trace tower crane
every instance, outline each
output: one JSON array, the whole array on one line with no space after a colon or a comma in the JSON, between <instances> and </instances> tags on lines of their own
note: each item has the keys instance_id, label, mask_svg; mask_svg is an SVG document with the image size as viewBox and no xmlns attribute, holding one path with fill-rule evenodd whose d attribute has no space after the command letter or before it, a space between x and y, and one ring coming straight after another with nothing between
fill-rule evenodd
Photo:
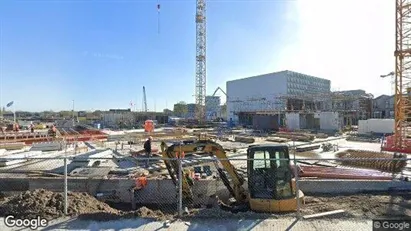
<instances>
[{"instance_id":1,"label":"tower crane","mask_svg":"<svg viewBox=\"0 0 411 231\"><path fill-rule=\"evenodd\" d=\"M204 123L206 114L205 113L205 107L206 85L206 0L196 0L196 14L195 18L196 24L196 68L195 87L196 113L196 117L200 124Z\"/></svg>"},{"instance_id":2,"label":"tower crane","mask_svg":"<svg viewBox=\"0 0 411 231\"><path fill-rule=\"evenodd\" d=\"M394 111L395 115L395 136L394 145L396 149L404 150L411 148L407 142L407 137L409 133L411 124L410 111L411 107L409 99L409 94L411 90L411 32L410 34L411 16L409 13L411 9L411 0L396 0L396 26L395 59L395 103L394 101L395 107Z\"/></svg>"},{"instance_id":3,"label":"tower crane","mask_svg":"<svg viewBox=\"0 0 411 231\"><path fill-rule=\"evenodd\" d=\"M204 123L206 118L205 107L206 85L206 0L196 0L196 12L195 16L196 28L196 57L195 90L196 118L200 123ZM158 16L160 11L160 5L158 2L157 6ZM158 32L160 25L158 20L158 22Z\"/></svg>"},{"instance_id":4,"label":"tower crane","mask_svg":"<svg viewBox=\"0 0 411 231\"><path fill-rule=\"evenodd\" d=\"M394 84L395 82L394 78L395 76L395 72L393 71L389 73L384 75L380 75L381 78L384 78L391 77L391 82L390 80L391 84Z\"/></svg>"},{"instance_id":5,"label":"tower crane","mask_svg":"<svg viewBox=\"0 0 411 231\"><path fill-rule=\"evenodd\" d=\"M411 32L410 34L411 26L411 16L409 13L411 9L411 0L395 0L396 22L395 47L394 57L395 55L395 72L392 72L386 75L379 76L383 78L390 76L394 76L395 89L394 108L394 116L395 120L394 131L394 136L387 137L387 141L382 150L404 153L411 153L411 141L407 139L410 133L411 119L411 105L410 101L411 85Z\"/></svg>"},{"instance_id":6,"label":"tower crane","mask_svg":"<svg viewBox=\"0 0 411 231\"><path fill-rule=\"evenodd\" d=\"M395 72L391 72L389 73L384 75L380 75L381 78L383 78L395 76Z\"/></svg>"}]
</instances>

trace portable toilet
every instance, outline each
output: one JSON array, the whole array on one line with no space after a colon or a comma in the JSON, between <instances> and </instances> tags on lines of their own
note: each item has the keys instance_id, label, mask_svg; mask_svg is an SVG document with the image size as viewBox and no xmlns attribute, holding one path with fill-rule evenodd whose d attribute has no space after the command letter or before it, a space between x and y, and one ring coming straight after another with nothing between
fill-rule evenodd
<instances>
[{"instance_id":1,"label":"portable toilet","mask_svg":"<svg viewBox=\"0 0 411 231\"><path fill-rule=\"evenodd\" d=\"M151 120L146 120L144 126L145 132L153 132L154 130L154 122Z\"/></svg>"}]
</instances>

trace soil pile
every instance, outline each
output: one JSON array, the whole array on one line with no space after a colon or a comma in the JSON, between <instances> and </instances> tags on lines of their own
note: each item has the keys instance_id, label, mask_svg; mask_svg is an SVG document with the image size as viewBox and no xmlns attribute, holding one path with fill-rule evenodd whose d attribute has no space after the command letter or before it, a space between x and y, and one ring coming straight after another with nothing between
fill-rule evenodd
<instances>
[{"instance_id":1,"label":"soil pile","mask_svg":"<svg viewBox=\"0 0 411 231\"><path fill-rule=\"evenodd\" d=\"M4 203L0 205L0 215L12 214L21 218L35 218L37 215L47 219L51 219L63 216L64 206L64 200L63 193L56 193L44 190L27 191L7 199ZM68 215L71 216L88 213L104 212L118 214L117 210L113 209L106 204L98 200L86 193L68 193Z\"/></svg>"},{"instance_id":2,"label":"soil pile","mask_svg":"<svg viewBox=\"0 0 411 231\"><path fill-rule=\"evenodd\" d=\"M58 193L42 190L27 191L1 201L0 202L0 216L12 214L19 218L35 218L38 216L48 219L54 219L63 216L64 206L64 198L63 193ZM78 216L85 219L100 220L139 217L161 219L166 219L166 216L160 211L154 211L147 208L143 207L135 211L125 212L112 208L105 203L100 201L86 193L69 192L68 195L68 216Z\"/></svg>"}]
</instances>

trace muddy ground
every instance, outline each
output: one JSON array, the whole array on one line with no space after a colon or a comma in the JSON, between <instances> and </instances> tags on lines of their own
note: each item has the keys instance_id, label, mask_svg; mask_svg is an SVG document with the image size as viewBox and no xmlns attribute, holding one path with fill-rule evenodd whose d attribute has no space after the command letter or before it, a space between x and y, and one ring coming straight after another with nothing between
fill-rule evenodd
<instances>
[{"instance_id":1,"label":"muddy ground","mask_svg":"<svg viewBox=\"0 0 411 231\"><path fill-rule=\"evenodd\" d=\"M11 197L0 197L0 216L5 216L12 214L20 218L34 218L37 216L48 219L54 219L63 216L64 202L64 198L62 193L57 193L44 190L36 190L32 191L27 191ZM68 195L68 216L79 216L79 218L98 220L102 220L137 217L154 218L160 220L164 220L169 218L169 215L165 215L159 210L155 211L142 207L135 211L123 211L115 209L105 203L100 201L86 193L80 193L70 192Z\"/></svg>"},{"instance_id":2,"label":"muddy ground","mask_svg":"<svg viewBox=\"0 0 411 231\"><path fill-rule=\"evenodd\" d=\"M369 219L385 217L411 217L411 193L394 193L396 194L374 195L367 194L340 196L306 196L305 203L301 208L301 215L307 215L342 209L346 211L343 214L333 215L333 218L350 218ZM63 216L63 194L51 192L44 190L36 190L29 192L25 192L9 197L0 197L0 216L5 216L11 214L21 218L32 218L38 215L50 219L54 219ZM146 207L142 207L135 211L127 211L116 209L103 202L99 201L86 193L69 193L69 205L68 212L69 216L77 216L81 219L100 220L118 219L139 217L152 218L159 220L168 220L176 218L176 211L161 211L157 209L150 209ZM224 211L218 207L209 209L189 209L189 213L184 215L186 219L195 218L254 218L258 219L284 217L294 217L296 213L278 214L266 214L251 212L232 213L227 211Z\"/></svg>"},{"instance_id":3,"label":"muddy ground","mask_svg":"<svg viewBox=\"0 0 411 231\"><path fill-rule=\"evenodd\" d=\"M301 211L303 215L306 215L333 210L344 209L346 212L340 215L341 217L354 218L367 218L369 219L387 217L393 217L397 218L402 217L411 217L411 193L407 192L398 192L384 195L376 195L366 194L345 196L325 197L307 197L305 201L306 202Z\"/></svg>"},{"instance_id":4,"label":"muddy ground","mask_svg":"<svg viewBox=\"0 0 411 231\"><path fill-rule=\"evenodd\" d=\"M411 193L397 193L393 194L379 195L364 194L340 196L329 196L325 195L321 196L305 196L305 204L302 206L300 211L302 216L315 214L335 210L345 210L345 212L337 215L332 215L333 218L349 218L368 219L388 217L396 218L405 217L411 217ZM297 215L294 213L270 214L265 214L250 212L242 212L235 214L223 211L217 207L212 209L201 209L193 210L189 217L202 217L225 218L233 217L238 218L254 218L258 219L284 217L293 217ZM318 218L322 219L325 217L320 217Z\"/></svg>"}]
</instances>

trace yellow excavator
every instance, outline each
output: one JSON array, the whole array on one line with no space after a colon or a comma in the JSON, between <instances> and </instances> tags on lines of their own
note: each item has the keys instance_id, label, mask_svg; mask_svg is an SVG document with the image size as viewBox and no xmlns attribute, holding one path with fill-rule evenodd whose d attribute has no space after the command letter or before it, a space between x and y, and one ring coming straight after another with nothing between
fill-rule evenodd
<instances>
[{"instance_id":1,"label":"yellow excavator","mask_svg":"<svg viewBox=\"0 0 411 231\"><path fill-rule=\"evenodd\" d=\"M272 144L252 145L247 148L247 182L230 162L223 147L217 143L209 140L197 140L199 141L184 142L168 146L162 141L161 146L162 154L165 164L173 181L177 186L178 178L179 165L177 160L170 160L170 158L176 158L176 154L183 153L206 153L217 158L221 164L223 168L221 168L216 164L217 171L224 184L236 201L232 210L243 210L246 208L256 212L289 212L296 211L298 200L303 204L304 202L304 194L300 190L297 194L293 171L290 164L289 150L287 145L279 144ZM193 199L190 181L186 174L182 171L182 186L183 198L189 201ZM248 183L248 187L243 185Z\"/></svg>"}]
</instances>

